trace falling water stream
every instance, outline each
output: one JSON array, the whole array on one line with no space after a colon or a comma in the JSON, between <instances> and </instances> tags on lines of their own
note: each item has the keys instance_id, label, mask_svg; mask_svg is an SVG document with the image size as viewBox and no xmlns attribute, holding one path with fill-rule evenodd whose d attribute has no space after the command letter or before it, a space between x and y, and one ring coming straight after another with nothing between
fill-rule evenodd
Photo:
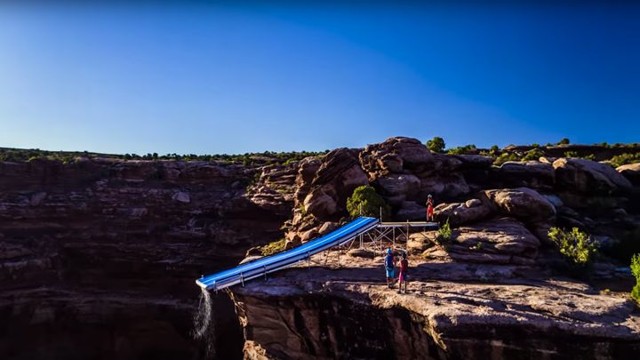
<instances>
[{"instance_id":1,"label":"falling water stream","mask_svg":"<svg viewBox=\"0 0 640 360\"><path fill-rule=\"evenodd\" d=\"M215 324L212 320L213 316L212 312L213 310L213 300L210 293L206 289L202 288L198 308L194 316L194 328L191 335L197 340L201 341L205 344L206 358L215 358L215 345L216 341L215 334Z\"/></svg>"}]
</instances>

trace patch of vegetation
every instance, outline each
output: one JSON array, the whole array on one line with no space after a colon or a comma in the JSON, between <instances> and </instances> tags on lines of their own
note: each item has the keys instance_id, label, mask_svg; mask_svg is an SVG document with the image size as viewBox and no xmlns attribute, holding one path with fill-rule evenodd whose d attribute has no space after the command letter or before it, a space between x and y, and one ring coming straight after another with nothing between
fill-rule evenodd
<instances>
[{"instance_id":1,"label":"patch of vegetation","mask_svg":"<svg viewBox=\"0 0 640 360\"><path fill-rule=\"evenodd\" d=\"M436 240L439 244L445 247L447 247L451 244L452 236L452 230L449 221L449 219L447 219L444 224L442 224L439 228L437 233Z\"/></svg>"},{"instance_id":2,"label":"patch of vegetation","mask_svg":"<svg viewBox=\"0 0 640 360\"><path fill-rule=\"evenodd\" d=\"M364 185L356 188L347 200L347 210L352 217L365 216L378 217L380 213L380 208L382 208L382 214L385 219L390 213L390 207L380 195L376 191L371 185Z\"/></svg>"},{"instance_id":3,"label":"patch of vegetation","mask_svg":"<svg viewBox=\"0 0 640 360\"><path fill-rule=\"evenodd\" d=\"M534 147L534 148L526 152L524 158L523 156L522 161L538 160L539 158L544 156L545 155L543 150L538 147Z\"/></svg>"},{"instance_id":4,"label":"patch of vegetation","mask_svg":"<svg viewBox=\"0 0 640 360\"><path fill-rule=\"evenodd\" d=\"M286 246L286 240L287 239L283 238L281 239L268 244L261 247L260 250L263 256L266 256L274 254L282 251L285 250Z\"/></svg>"},{"instance_id":5,"label":"patch of vegetation","mask_svg":"<svg viewBox=\"0 0 640 360\"><path fill-rule=\"evenodd\" d=\"M445 142L443 138L437 136L428 141L427 140L426 145L428 149L433 152L440 153L444 152L445 146Z\"/></svg>"},{"instance_id":6,"label":"patch of vegetation","mask_svg":"<svg viewBox=\"0 0 640 360\"><path fill-rule=\"evenodd\" d=\"M447 154L455 155L468 154L473 154L477 153L477 148L474 144L470 144L464 146L452 148L447 151Z\"/></svg>"},{"instance_id":7,"label":"patch of vegetation","mask_svg":"<svg viewBox=\"0 0 640 360\"><path fill-rule=\"evenodd\" d=\"M81 152L65 151L48 151L37 149L22 149L0 148L0 161L24 162L42 159L59 161L65 163L73 162L75 158L79 157L94 158L108 158L126 160L145 160L152 161L163 160L186 161L213 161L232 164L242 164L248 166L255 166L289 164L311 156L319 156L324 155L330 151L328 150L321 152L310 152L306 151L296 152L277 152L267 151L260 153L250 153L229 155L229 154L206 155L186 154L180 155L175 153L162 155L155 153L148 153L145 155L140 155L133 153L128 153L120 155L92 153L85 151Z\"/></svg>"},{"instance_id":8,"label":"patch of vegetation","mask_svg":"<svg viewBox=\"0 0 640 360\"><path fill-rule=\"evenodd\" d=\"M615 167L618 167L623 165L628 164L639 162L640 162L640 153L624 153L624 154L613 156L610 160L611 165Z\"/></svg>"},{"instance_id":9,"label":"patch of vegetation","mask_svg":"<svg viewBox=\"0 0 640 360\"><path fill-rule=\"evenodd\" d=\"M493 165L498 166L499 166L508 161L520 161L520 158L517 153L511 152L512 153L506 152L504 152L494 160Z\"/></svg>"},{"instance_id":10,"label":"patch of vegetation","mask_svg":"<svg viewBox=\"0 0 640 360\"><path fill-rule=\"evenodd\" d=\"M558 145L566 145L570 144L570 140L568 138L565 138L561 139L558 143Z\"/></svg>"},{"instance_id":11,"label":"patch of vegetation","mask_svg":"<svg viewBox=\"0 0 640 360\"><path fill-rule=\"evenodd\" d=\"M639 303L640 303L640 254L636 254L632 257L630 266L632 274L633 274L636 280L636 283L631 292L631 297Z\"/></svg>"},{"instance_id":12,"label":"patch of vegetation","mask_svg":"<svg viewBox=\"0 0 640 360\"><path fill-rule=\"evenodd\" d=\"M575 227L570 231L566 231L556 227L552 227L548 234L549 238L557 245L561 253L568 262L572 268L577 269L586 268L592 263L593 259L597 253L597 248L596 244L588 234Z\"/></svg>"},{"instance_id":13,"label":"patch of vegetation","mask_svg":"<svg viewBox=\"0 0 640 360\"><path fill-rule=\"evenodd\" d=\"M575 151L566 151L564 154L565 157L570 158L578 158L579 156L579 154Z\"/></svg>"}]
</instances>

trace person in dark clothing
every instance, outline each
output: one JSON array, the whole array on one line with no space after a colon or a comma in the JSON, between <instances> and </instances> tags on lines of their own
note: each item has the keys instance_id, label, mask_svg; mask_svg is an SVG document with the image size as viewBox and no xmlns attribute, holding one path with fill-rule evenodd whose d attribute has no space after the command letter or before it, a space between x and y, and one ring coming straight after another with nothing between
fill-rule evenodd
<instances>
[{"instance_id":1,"label":"person in dark clothing","mask_svg":"<svg viewBox=\"0 0 640 360\"><path fill-rule=\"evenodd\" d=\"M406 295L407 281L408 262L407 253L403 251L402 256L402 260L400 261L399 278L399 284L398 293L404 292ZM404 283L404 289L402 292L402 286Z\"/></svg>"}]
</instances>

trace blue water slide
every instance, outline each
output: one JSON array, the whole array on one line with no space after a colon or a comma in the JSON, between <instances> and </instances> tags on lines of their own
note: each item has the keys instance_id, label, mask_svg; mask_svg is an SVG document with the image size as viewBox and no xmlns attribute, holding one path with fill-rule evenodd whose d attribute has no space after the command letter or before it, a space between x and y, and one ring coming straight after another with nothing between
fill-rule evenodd
<instances>
[{"instance_id":1,"label":"blue water slide","mask_svg":"<svg viewBox=\"0 0 640 360\"><path fill-rule=\"evenodd\" d=\"M208 290L220 290L262 276L283 269L309 257L337 245L341 245L346 243L376 227L379 221L378 219L369 217L360 217L330 233L310 241L295 248L250 262L238 266L215 274L205 276L195 281L199 286Z\"/></svg>"}]
</instances>

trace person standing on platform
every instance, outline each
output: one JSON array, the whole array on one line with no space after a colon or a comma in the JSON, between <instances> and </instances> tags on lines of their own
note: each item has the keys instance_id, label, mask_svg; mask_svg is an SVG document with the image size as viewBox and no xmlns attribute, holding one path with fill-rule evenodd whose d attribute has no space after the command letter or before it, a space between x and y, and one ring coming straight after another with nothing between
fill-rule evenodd
<instances>
[{"instance_id":1,"label":"person standing on platform","mask_svg":"<svg viewBox=\"0 0 640 360\"><path fill-rule=\"evenodd\" d=\"M405 293L406 295L407 283L407 279L408 263L407 254L405 250L403 253L402 251L402 259L400 262L398 284L399 284L398 293ZM404 283L404 289L403 291L402 287Z\"/></svg>"},{"instance_id":2,"label":"person standing on platform","mask_svg":"<svg viewBox=\"0 0 640 360\"><path fill-rule=\"evenodd\" d=\"M388 288L393 288L393 286L395 279L395 260L392 249L388 247L384 261L386 273L387 283Z\"/></svg>"},{"instance_id":3,"label":"person standing on platform","mask_svg":"<svg viewBox=\"0 0 640 360\"><path fill-rule=\"evenodd\" d=\"M429 194L427 199L426 206L427 210L426 208L427 215L426 218L427 222L432 221L434 221L434 214L433 199L431 194Z\"/></svg>"}]
</instances>

